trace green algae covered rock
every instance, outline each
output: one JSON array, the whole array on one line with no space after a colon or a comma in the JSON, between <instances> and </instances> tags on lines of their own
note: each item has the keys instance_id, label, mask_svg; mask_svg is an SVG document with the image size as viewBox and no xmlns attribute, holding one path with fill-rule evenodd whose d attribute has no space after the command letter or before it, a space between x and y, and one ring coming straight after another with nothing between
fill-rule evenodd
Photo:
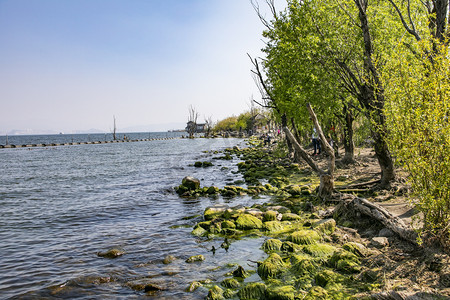
<instances>
[{"instance_id":1,"label":"green algae covered rock","mask_svg":"<svg viewBox=\"0 0 450 300\"><path fill-rule=\"evenodd\" d=\"M234 278L225 278L220 284L226 288L233 289L239 288L240 287L240 283Z\"/></svg>"},{"instance_id":2,"label":"green algae covered rock","mask_svg":"<svg viewBox=\"0 0 450 300\"><path fill-rule=\"evenodd\" d=\"M163 260L163 264L169 264L176 260L177 258L175 256L171 255L167 255Z\"/></svg>"},{"instance_id":3,"label":"green algae covered rock","mask_svg":"<svg viewBox=\"0 0 450 300\"><path fill-rule=\"evenodd\" d=\"M332 267L336 268L338 270L348 273L355 273L360 271L361 270L360 261L358 257L354 254L346 250L337 250L339 251L335 251L328 261L328 264Z\"/></svg>"},{"instance_id":4,"label":"green algae covered rock","mask_svg":"<svg viewBox=\"0 0 450 300\"><path fill-rule=\"evenodd\" d=\"M303 248L303 252L304 252L314 257L322 258L332 256L336 249L334 246L328 244L318 243L316 244L305 245Z\"/></svg>"},{"instance_id":5,"label":"green algae covered rock","mask_svg":"<svg viewBox=\"0 0 450 300\"><path fill-rule=\"evenodd\" d=\"M123 255L124 253L125 255L125 251L121 249L115 248L113 248L103 252L99 252L96 254L100 257L113 259Z\"/></svg>"},{"instance_id":6,"label":"green algae covered rock","mask_svg":"<svg viewBox=\"0 0 450 300\"><path fill-rule=\"evenodd\" d=\"M216 204L216 205L209 207L206 208L204 214L204 219L207 221L212 220L218 217L222 216L223 213L229 208L228 205L222 204Z\"/></svg>"},{"instance_id":7,"label":"green algae covered rock","mask_svg":"<svg viewBox=\"0 0 450 300\"><path fill-rule=\"evenodd\" d=\"M221 191L220 190L219 188L215 186L212 186L208 188L206 192L207 194L212 195L217 194Z\"/></svg>"},{"instance_id":8,"label":"green algae covered rock","mask_svg":"<svg viewBox=\"0 0 450 300\"><path fill-rule=\"evenodd\" d=\"M261 220L251 215L247 214L242 214L244 215L240 215L236 221L236 227L239 229L249 230L252 229L260 229L264 226Z\"/></svg>"},{"instance_id":9,"label":"green algae covered rock","mask_svg":"<svg viewBox=\"0 0 450 300\"><path fill-rule=\"evenodd\" d=\"M284 241L281 248L281 251L286 252L298 252L302 250L302 246L296 244L289 241Z\"/></svg>"},{"instance_id":10,"label":"green algae covered rock","mask_svg":"<svg viewBox=\"0 0 450 300\"><path fill-rule=\"evenodd\" d=\"M343 249L348 251L360 257L362 257L366 256L368 252L367 248L363 245L359 243L353 242L348 242L342 246Z\"/></svg>"},{"instance_id":11,"label":"green algae covered rock","mask_svg":"<svg viewBox=\"0 0 450 300\"><path fill-rule=\"evenodd\" d=\"M238 295L239 299L244 300L257 300L261 299L261 300L265 299L265 295L267 287L264 283L250 283L246 285L246 286L239 290Z\"/></svg>"},{"instance_id":12,"label":"green algae covered rock","mask_svg":"<svg viewBox=\"0 0 450 300\"><path fill-rule=\"evenodd\" d=\"M320 286L325 288L327 285L327 284L335 282L338 278L338 274L337 274L331 270L323 270L314 277L316 284Z\"/></svg>"},{"instance_id":13,"label":"green algae covered rock","mask_svg":"<svg viewBox=\"0 0 450 300\"><path fill-rule=\"evenodd\" d=\"M205 235L207 232L207 230L206 230L200 226L197 226L191 233L192 235L200 237L201 236Z\"/></svg>"},{"instance_id":14,"label":"green algae covered rock","mask_svg":"<svg viewBox=\"0 0 450 300\"><path fill-rule=\"evenodd\" d=\"M333 219L325 219L315 223L312 227L318 231L319 231L328 235L330 235L335 231L336 227L336 221Z\"/></svg>"},{"instance_id":15,"label":"green algae covered rock","mask_svg":"<svg viewBox=\"0 0 450 300\"><path fill-rule=\"evenodd\" d=\"M282 216L282 221L296 221L301 220L301 217L299 215L292 213L284 213Z\"/></svg>"},{"instance_id":16,"label":"green algae covered rock","mask_svg":"<svg viewBox=\"0 0 450 300\"><path fill-rule=\"evenodd\" d=\"M286 266L281 257L276 253L272 253L268 258L258 265L258 274L262 279L275 278L279 276L285 270Z\"/></svg>"},{"instance_id":17,"label":"green algae covered rock","mask_svg":"<svg viewBox=\"0 0 450 300\"><path fill-rule=\"evenodd\" d=\"M226 289L223 294L224 298L229 299L234 297L236 293L236 292L231 289Z\"/></svg>"},{"instance_id":18,"label":"green algae covered rock","mask_svg":"<svg viewBox=\"0 0 450 300\"><path fill-rule=\"evenodd\" d=\"M235 223L231 221L227 220L225 222L224 220L221 224L221 227L224 228L228 228L235 229L236 227Z\"/></svg>"},{"instance_id":19,"label":"green algae covered rock","mask_svg":"<svg viewBox=\"0 0 450 300\"><path fill-rule=\"evenodd\" d=\"M202 255L196 255L189 257L186 261L187 263L200 262L205 260L205 257Z\"/></svg>"},{"instance_id":20,"label":"green algae covered rock","mask_svg":"<svg viewBox=\"0 0 450 300\"><path fill-rule=\"evenodd\" d=\"M193 282L187 287L185 291L188 292L192 292L196 290L198 288L202 286L201 282L195 281Z\"/></svg>"},{"instance_id":21,"label":"green algae covered rock","mask_svg":"<svg viewBox=\"0 0 450 300\"><path fill-rule=\"evenodd\" d=\"M237 269L232 272L233 277L244 278L245 278L249 275L248 274L242 266L238 266Z\"/></svg>"},{"instance_id":22,"label":"green algae covered rock","mask_svg":"<svg viewBox=\"0 0 450 300\"><path fill-rule=\"evenodd\" d=\"M223 295L224 292L219 286L215 285L210 289L206 298L208 300L220 300L225 299Z\"/></svg>"},{"instance_id":23,"label":"green algae covered rock","mask_svg":"<svg viewBox=\"0 0 450 300\"><path fill-rule=\"evenodd\" d=\"M267 288L266 293L266 299L272 300L294 300L295 298L295 288L292 286L274 286L276 287L271 287Z\"/></svg>"},{"instance_id":24,"label":"green algae covered rock","mask_svg":"<svg viewBox=\"0 0 450 300\"><path fill-rule=\"evenodd\" d=\"M280 231L284 229L284 227L282 223L278 221L268 221L263 223L263 229L272 233L272 232L276 232Z\"/></svg>"},{"instance_id":25,"label":"green algae covered rock","mask_svg":"<svg viewBox=\"0 0 450 300\"><path fill-rule=\"evenodd\" d=\"M283 243L280 240L276 239L268 239L270 240L266 240L262 246L262 249L267 252L270 251L278 251L280 250Z\"/></svg>"},{"instance_id":26,"label":"green algae covered rock","mask_svg":"<svg viewBox=\"0 0 450 300\"><path fill-rule=\"evenodd\" d=\"M272 211L270 210L263 213L263 220L264 222L269 221L276 221L277 219L277 213L276 211Z\"/></svg>"},{"instance_id":27,"label":"green algae covered rock","mask_svg":"<svg viewBox=\"0 0 450 300\"><path fill-rule=\"evenodd\" d=\"M189 176L187 176L183 178L182 182L182 186L183 186L189 190L196 190L200 188L200 180L196 178Z\"/></svg>"},{"instance_id":28,"label":"green algae covered rock","mask_svg":"<svg viewBox=\"0 0 450 300\"><path fill-rule=\"evenodd\" d=\"M323 288L319 286L314 286L316 287L311 288L307 294L303 299L304 300L325 300L330 299L328 292Z\"/></svg>"},{"instance_id":29,"label":"green algae covered rock","mask_svg":"<svg viewBox=\"0 0 450 300\"><path fill-rule=\"evenodd\" d=\"M321 238L320 234L313 230L299 230L293 233L287 238L294 243L302 245L307 245L317 243Z\"/></svg>"},{"instance_id":30,"label":"green algae covered rock","mask_svg":"<svg viewBox=\"0 0 450 300\"><path fill-rule=\"evenodd\" d=\"M296 274L302 276L309 275L313 273L317 270L317 265L311 257L304 255L295 255L295 254L290 257L291 266L292 264L291 270Z\"/></svg>"}]
</instances>

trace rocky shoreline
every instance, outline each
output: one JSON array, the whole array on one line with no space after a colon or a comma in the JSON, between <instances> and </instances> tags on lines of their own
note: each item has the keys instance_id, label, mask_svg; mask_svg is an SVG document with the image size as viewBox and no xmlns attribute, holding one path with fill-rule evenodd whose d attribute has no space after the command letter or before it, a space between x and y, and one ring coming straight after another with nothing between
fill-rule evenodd
<instances>
[{"instance_id":1,"label":"rocky shoreline","mask_svg":"<svg viewBox=\"0 0 450 300\"><path fill-rule=\"evenodd\" d=\"M208 289L207 299L394 299L405 299L412 295L418 299L445 299L450 295L448 283L449 276L448 256L435 254L426 255L430 259L424 263L430 265L432 260L439 265L438 272L431 270L426 275L433 277L441 286L421 284L418 276L399 280L397 286L393 286L390 278L398 266L421 259L417 253L425 250L400 239L391 231L372 219L358 214L338 213L333 204L323 204L314 194L319 182L306 167L291 163L280 148L265 148L256 140L249 140L250 147L241 149L237 147L226 149L218 159L239 158L238 168L245 181L247 188L240 186L245 182L235 181L236 185L231 185L220 188L213 186L200 187L200 180L190 177L184 178L181 185L174 189L182 197L190 198L205 197L218 197L231 198L246 195L270 195L272 200L263 204L256 204L250 207L220 204L209 207L204 211L203 219L193 227L192 235L205 240L223 240L221 247L227 250L233 241L252 236L264 237L264 241L260 246L267 255L266 259L253 263L254 267L236 266L234 271L223 275L227 278L220 282L200 279L191 283L185 291L192 292L200 287ZM262 280L256 282L247 282L246 278L256 272ZM185 262L200 262L205 259L201 254L190 258ZM195 167L209 167L211 162L198 162ZM393 258L391 252L397 252ZM215 253L214 247L210 250Z\"/></svg>"}]
</instances>

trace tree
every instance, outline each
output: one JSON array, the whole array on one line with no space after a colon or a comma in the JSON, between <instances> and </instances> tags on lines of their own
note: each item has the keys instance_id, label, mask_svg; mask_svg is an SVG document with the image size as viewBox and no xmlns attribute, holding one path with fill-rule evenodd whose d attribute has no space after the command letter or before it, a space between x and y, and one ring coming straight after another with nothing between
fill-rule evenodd
<instances>
[{"instance_id":1,"label":"tree","mask_svg":"<svg viewBox=\"0 0 450 300\"><path fill-rule=\"evenodd\" d=\"M197 120L199 116L199 114L195 108L191 105L190 104L188 111L189 111L189 115L188 120L187 127L186 129L189 135L189 138L194 138L194 134L196 133L197 129Z\"/></svg>"}]
</instances>

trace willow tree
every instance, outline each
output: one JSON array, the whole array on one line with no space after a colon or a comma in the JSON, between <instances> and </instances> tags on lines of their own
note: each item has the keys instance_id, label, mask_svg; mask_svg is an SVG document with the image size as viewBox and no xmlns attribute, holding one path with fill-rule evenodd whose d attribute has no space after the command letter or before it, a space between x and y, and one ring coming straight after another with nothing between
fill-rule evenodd
<instances>
[{"instance_id":1,"label":"willow tree","mask_svg":"<svg viewBox=\"0 0 450 300\"><path fill-rule=\"evenodd\" d=\"M404 2L389 0L398 14L398 22L404 26L405 32L414 38L414 42L398 44L396 51L387 65L388 72L384 74L387 101L386 110L389 132L389 141L398 160L410 174L408 178L418 201L415 206L423 214L424 231L439 239L444 246L450 247L450 117L450 62L448 55L449 32L447 15L448 7L448 1L410 1Z\"/></svg>"}]
</instances>

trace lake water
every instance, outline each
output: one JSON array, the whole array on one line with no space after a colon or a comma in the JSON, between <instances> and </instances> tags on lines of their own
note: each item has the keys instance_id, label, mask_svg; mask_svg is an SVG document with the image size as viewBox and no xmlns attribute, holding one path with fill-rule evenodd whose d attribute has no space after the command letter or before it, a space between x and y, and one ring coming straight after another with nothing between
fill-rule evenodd
<instances>
[{"instance_id":1,"label":"lake water","mask_svg":"<svg viewBox=\"0 0 450 300\"><path fill-rule=\"evenodd\" d=\"M131 143L77 145L39 148L0 149L0 299L141 299L204 299L208 289L200 288L193 293L183 291L194 280L209 279L220 282L228 272L236 268L224 265L229 262L237 263L248 269L254 267L250 261L260 260L265 254L258 248L262 240L249 238L233 242L227 252L219 247L222 241L199 239L190 234L192 227L200 218L182 219L187 216L201 215L207 206L231 201L229 205L261 203L266 199L256 200L246 196L230 200L219 198L184 199L173 193L172 187L180 184L184 176L191 175L201 179L202 186L216 185L220 187L240 178L234 161L213 160L214 153L203 151L220 150L237 145L244 146L243 139L185 139L157 140ZM130 289L128 282L149 277L166 290L150 294ZM122 248L126 254L115 259L100 258L97 253L111 248ZM207 259L202 263L187 264L185 258L202 253ZM198 161L213 161L214 166L209 168L195 168L188 165ZM9 143L26 144L35 143L23 137L9 137ZM161 262L166 255L173 255L180 259L167 266ZM36 139L57 139L57 136L35 136ZM214 245L218 250L214 255L209 249ZM139 139L156 137L149 133ZM246 280L258 280L256 274Z\"/></svg>"}]
</instances>

